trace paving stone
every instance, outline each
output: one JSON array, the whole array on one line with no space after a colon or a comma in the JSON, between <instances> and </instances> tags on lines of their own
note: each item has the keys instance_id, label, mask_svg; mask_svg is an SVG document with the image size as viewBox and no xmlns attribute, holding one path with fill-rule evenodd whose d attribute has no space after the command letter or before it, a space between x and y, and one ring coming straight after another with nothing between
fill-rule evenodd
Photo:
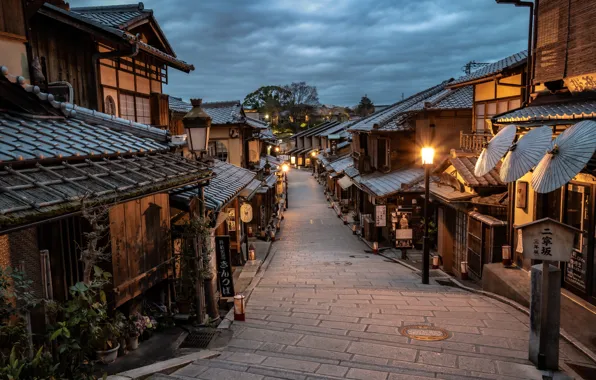
<instances>
[{"instance_id":1,"label":"paving stone","mask_svg":"<svg viewBox=\"0 0 596 380\"><path fill-rule=\"evenodd\" d=\"M380 371L352 368L347 372L346 377L350 379L369 380L386 380L389 373Z\"/></svg>"},{"instance_id":2,"label":"paving stone","mask_svg":"<svg viewBox=\"0 0 596 380\"><path fill-rule=\"evenodd\" d=\"M218 368L209 368L198 376L198 378L208 380L262 380L264 376L260 375L254 374L229 370Z\"/></svg>"},{"instance_id":3,"label":"paving stone","mask_svg":"<svg viewBox=\"0 0 596 380\"><path fill-rule=\"evenodd\" d=\"M298 346L309 347L325 350L345 352L350 343L350 341L338 339L320 337L309 335L305 335L297 344Z\"/></svg>"},{"instance_id":4,"label":"paving stone","mask_svg":"<svg viewBox=\"0 0 596 380\"><path fill-rule=\"evenodd\" d=\"M493 360L474 357L458 356L458 368L474 371L492 373L496 373L495 365Z\"/></svg>"},{"instance_id":5,"label":"paving stone","mask_svg":"<svg viewBox=\"0 0 596 380\"><path fill-rule=\"evenodd\" d=\"M322 364L316 372L318 374L333 376L342 377L347 373L349 368L335 365L323 364Z\"/></svg>"},{"instance_id":6,"label":"paving stone","mask_svg":"<svg viewBox=\"0 0 596 380\"><path fill-rule=\"evenodd\" d=\"M339 361L344 360L350 360L352 355L348 353L334 351L330 351L308 347L303 347L289 346L284 349L284 353L301 356L310 357L321 359L330 359Z\"/></svg>"},{"instance_id":7,"label":"paving stone","mask_svg":"<svg viewBox=\"0 0 596 380\"><path fill-rule=\"evenodd\" d=\"M415 361L416 357L416 350L414 349L402 348L379 344L364 342L352 342L346 352L363 355L369 354L374 352L376 356L391 359L397 359L405 361Z\"/></svg>"},{"instance_id":8,"label":"paving stone","mask_svg":"<svg viewBox=\"0 0 596 380\"><path fill-rule=\"evenodd\" d=\"M265 342L269 342L287 344L295 344L302 338L302 334L284 332L267 330L268 329L260 329L248 328L239 335L240 338L248 340L253 340Z\"/></svg>"},{"instance_id":9,"label":"paving stone","mask_svg":"<svg viewBox=\"0 0 596 380\"><path fill-rule=\"evenodd\" d=\"M321 365L314 361L306 361L293 359L274 357L268 357L262 364L266 366L280 368L285 369L296 370L306 372L314 372Z\"/></svg>"},{"instance_id":10,"label":"paving stone","mask_svg":"<svg viewBox=\"0 0 596 380\"><path fill-rule=\"evenodd\" d=\"M245 353L235 352L228 355L222 354L219 359L229 361L245 363L250 364L257 364L263 362L266 358L266 356L256 354L252 353Z\"/></svg>"},{"instance_id":11,"label":"paving stone","mask_svg":"<svg viewBox=\"0 0 596 380\"><path fill-rule=\"evenodd\" d=\"M542 379L542 371L538 370L532 365L526 365L508 362L498 361L497 360L496 365L499 373L504 375L532 379Z\"/></svg>"},{"instance_id":12,"label":"paving stone","mask_svg":"<svg viewBox=\"0 0 596 380\"><path fill-rule=\"evenodd\" d=\"M404 374L390 373L388 379L389 380L423 380L434 379L434 377L425 377L421 376Z\"/></svg>"},{"instance_id":13,"label":"paving stone","mask_svg":"<svg viewBox=\"0 0 596 380\"><path fill-rule=\"evenodd\" d=\"M438 352L424 351L420 351L418 357L417 361L421 363L449 367L456 367L457 356L450 354Z\"/></svg>"},{"instance_id":14,"label":"paving stone","mask_svg":"<svg viewBox=\"0 0 596 380\"><path fill-rule=\"evenodd\" d=\"M363 331L366 329L366 325L356 323L352 323L332 321L321 321L319 326L325 328L338 329L358 331Z\"/></svg>"},{"instance_id":15,"label":"paving stone","mask_svg":"<svg viewBox=\"0 0 596 380\"><path fill-rule=\"evenodd\" d=\"M360 355L356 354L352 356L351 362L356 363L362 363L378 365L386 365L389 363L389 359L383 358L364 355ZM342 364L344 364L343 361Z\"/></svg>"},{"instance_id":16,"label":"paving stone","mask_svg":"<svg viewBox=\"0 0 596 380\"><path fill-rule=\"evenodd\" d=\"M193 378L196 377L207 370L209 367L202 365L191 364L179 369L173 373L173 375L180 376L184 376Z\"/></svg>"}]
</instances>

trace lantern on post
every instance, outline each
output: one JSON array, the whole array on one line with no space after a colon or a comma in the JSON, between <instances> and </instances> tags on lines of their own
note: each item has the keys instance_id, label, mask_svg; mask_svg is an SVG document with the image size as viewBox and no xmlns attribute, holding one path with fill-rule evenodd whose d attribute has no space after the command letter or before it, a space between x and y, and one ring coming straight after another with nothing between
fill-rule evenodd
<instances>
[{"instance_id":1,"label":"lantern on post","mask_svg":"<svg viewBox=\"0 0 596 380\"><path fill-rule=\"evenodd\" d=\"M512 265L511 252L511 246L507 245L503 245L502 248L502 264L507 267L511 266Z\"/></svg>"},{"instance_id":2,"label":"lantern on post","mask_svg":"<svg viewBox=\"0 0 596 380\"><path fill-rule=\"evenodd\" d=\"M245 321L245 296L241 294L238 294L234 296L234 320L239 321Z\"/></svg>"},{"instance_id":3,"label":"lantern on post","mask_svg":"<svg viewBox=\"0 0 596 380\"><path fill-rule=\"evenodd\" d=\"M205 152L208 148L209 138L212 118L201 108L202 103L202 99L191 99L191 103L193 107L183 118L182 120L187 137L189 150L195 153Z\"/></svg>"},{"instance_id":4,"label":"lantern on post","mask_svg":"<svg viewBox=\"0 0 596 380\"><path fill-rule=\"evenodd\" d=\"M440 259L438 255L437 256L433 256L432 265L432 269L439 269L440 261Z\"/></svg>"},{"instance_id":5,"label":"lantern on post","mask_svg":"<svg viewBox=\"0 0 596 380\"><path fill-rule=\"evenodd\" d=\"M373 248L372 246L373 253L378 254L379 252L378 242L373 242Z\"/></svg>"}]
</instances>

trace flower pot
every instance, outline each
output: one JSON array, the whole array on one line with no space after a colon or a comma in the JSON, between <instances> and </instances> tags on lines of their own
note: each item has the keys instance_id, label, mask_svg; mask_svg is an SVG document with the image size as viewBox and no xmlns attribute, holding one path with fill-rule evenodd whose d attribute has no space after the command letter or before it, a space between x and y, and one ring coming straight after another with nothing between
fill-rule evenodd
<instances>
[{"instance_id":1,"label":"flower pot","mask_svg":"<svg viewBox=\"0 0 596 380\"><path fill-rule=\"evenodd\" d=\"M127 348L129 351L133 351L137 349L139 345L138 339L139 337L137 336L133 336L135 337L128 337L126 340L126 344Z\"/></svg>"},{"instance_id":2,"label":"flower pot","mask_svg":"<svg viewBox=\"0 0 596 380\"><path fill-rule=\"evenodd\" d=\"M98 360L104 364L108 364L113 362L116 360L119 348L120 348L120 344L117 345L117 346L109 350L101 351L96 349L96 353Z\"/></svg>"},{"instance_id":3,"label":"flower pot","mask_svg":"<svg viewBox=\"0 0 596 380\"><path fill-rule=\"evenodd\" d=\"M120 347L118 351L118 355L119 357L124 356L128 353L127 344L126 345L126 340L125 338L121 338L119 343Z\"/></svg>"}]
</instances>

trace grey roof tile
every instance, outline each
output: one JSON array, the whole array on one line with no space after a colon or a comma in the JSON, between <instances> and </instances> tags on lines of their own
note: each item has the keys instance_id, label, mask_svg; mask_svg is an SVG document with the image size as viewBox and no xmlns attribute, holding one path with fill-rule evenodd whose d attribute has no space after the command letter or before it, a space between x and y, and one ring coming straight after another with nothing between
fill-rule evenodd
<instances>
[{"instance_id":1,"label":"grey roof tile","mask_svg":"<svg viewBox=\"0 0 596 380\"><path fill-rule=\"evenodd\" d=\"M212 118L212 125L223 124L238 124L245 123L251 126L262 128L262 122L247 118L244 114L243 108L241 103L238 99L234 101L210 102L203 102L202 107L207 114ZM186 113L192 109L192 105L184 101L180 98L169 96L169 109L175 112Z\"/></svg>"},{"instance_id":2,"label":"grey roof tile","mask_svg":"<svg viewBox=\"0 0 596 380\"><path fill-rule=\"evenodd\" d=\"M219 211L232 200L236 197L241 190L252 182L256 175L254 172L216 159L211 170L215 175L211 180L209 185L204 188L205 203L208 209L215 211ZM197 196L198 191L196 186L188 186L180 191L176 191L172 196L175 200L188 204L192 198Z\"/></svg>"},{"instance_id":3,"label":"grey roof tile","mask_svg":"<svg viewBox=\"0 0 596 380\"><path fill-rule=\"evenodd\" d=\"M515 68L527 63L527 49L493 63L482 67L475 71L467 75L460 77L449 84L450 86L457 85L477 80L494 76L506 70Z\"/></svg>"},{"instance_id":4,"label":"grey roof tile","mask_svg":"<svg viewBox=\"0 0 596 380\"><path fill-rule=\"evenodd\" d=\"M46 218L80 210L83 201L93 204L97 202L119 202L149 191L154 192L205 180L210 172L201 164L193 160L187 160L174 153L167 152L148 155L121 157L99 160L87 160L72 164L65 162L50 165L40 164L33 168L14 169L10 166L4 166L0 173L0 229L30 223Z\"/></svg>"},{"instance_id":5,"label":"grey roof tile","mask_svg":"<svg viewBox=\"0 0 596 380\"><path fill-rule=\"evenodd\" d=\"M329 165L335 172L339 174L343 173L346 168L353 165L354 161L354 159L350 156L352 155L346 155L346 156L339 158L334 161L330 162Z\"/></svg>"},{"instance_id":6,"label":"grey roof tile","mask_svg":"<svg viewBox=\"0 0 596 380\"><path fill-rule=\"evenodd\" d=\"M152 16L153 11L144 9L141 2L137 4L132 4L111 6L79 7L71 8L72 12L82 15L84 17L111 27L122 29L126 28L131 22Z\"/></svg>"},{"instance_id":7,"label":"grey roof tile","mask_svg":"<svg viewBox=\"0 0 596 380\"><path fill-rule=\"evenodd\" d=\"M424 175L424 168L401 168L393 171L389 173L375 172L371 174L361 174L360 184L373 195L379 197L385 197L402 191L402 185L408 185L417 181Z\"/></svg>"},{"instance_id":8,"label":"grey roof tile","mask_svg":"<svg viewBox=\"0 0 596 380\"><path fill-rule=\"evenodd\" d=\"M466 186L473 187L481 187L506 186L506 184L501 181L499 173L500 167L500 163L486 175L479 177L474 174L474 170L478 157L472 156L459 156L449 158L449 160L453 166L461 176Z\"/></svg>"},{"instance_id":9,"label":"grey roof tile","mask_svg":"<svg viewBox=\"0 0 596 380\"><path fill-rule=\"evenodd\" d=\"M0 112L0 163L7 163L13 161L25 161L29 160L38 161L46 159L93 156L99 157L101 156L131 153L159 151L167 151L170 147L165 143L161 143L149 138L138 137L129 133L111 129L104 125L89 125L83 121L70 118L40 118L11 115L5 112Z\"/></svg>"},{"instance_id":10,"label":"grey roof tile","mask_svg":"<svg viewBox=\"0 0 596 380\"><path fill-rule=\"evenodd\" d=\"M583 119L596 119L596 100L574 100L563 102L550 104L534 105L531 104L527 107L514 110L498 115L493 118L493 122L498 124L511 123L555 123L576 122Z\"/></svg>"},{"instance_id":11,"label":"grey roof tile","mask_svg":"<svg viewBox=\"0 0 596 380\"><path fill-rule=\"evenodd\" d=\"M361 131L365 132L384 127L395 120L397 116L406 111L420 102L444 91L448 81L444 81L438 85L432 87L415 94L401 101L394 104L390 107L378 112L376 112L365 118L360 120L348 128L349 131L359 132Z\"/></svg>"},{"instance_id":12,"label":"grey roof tile","mask_svg":"<svg viewBox=\"0 0 596 380\"><path fill-rule=\"evenodd\" d=\"M360 173L358 169L354 166L348 166L344 171L345 174L351 178L354 178L360 175Z\"/></svg>"}]
</instances>

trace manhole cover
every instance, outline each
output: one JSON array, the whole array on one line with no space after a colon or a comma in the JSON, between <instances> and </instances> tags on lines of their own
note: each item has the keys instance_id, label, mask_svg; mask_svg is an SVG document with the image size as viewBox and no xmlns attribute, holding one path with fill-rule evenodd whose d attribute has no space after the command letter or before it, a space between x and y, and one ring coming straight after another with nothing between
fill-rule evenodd
<instances>
[{"instance_id":1,"label":"manhole cover","mask_svg":"<svg viewBox=\"0 0 596 380\"><path fill-rule=\"evenodd\" d=\"M450 335L448 331L444 329L432 326L424 325L408 325L410 326L405 326L400 329L400 334L409 338L422 341L437 341L449 339Z\"/></svg>"},{"instance_id":2,"label":"manhole cover","mask_svg":"<svg viewBox=\"0 0 596 380\"><path fill-rule=\"evenodd\" d=\"M197 330L191 331L180 346L180 348L207 348L209 344L213 338L217 333L217 329L212 329L208 330Z\"/></svg>"}]
</instances>

